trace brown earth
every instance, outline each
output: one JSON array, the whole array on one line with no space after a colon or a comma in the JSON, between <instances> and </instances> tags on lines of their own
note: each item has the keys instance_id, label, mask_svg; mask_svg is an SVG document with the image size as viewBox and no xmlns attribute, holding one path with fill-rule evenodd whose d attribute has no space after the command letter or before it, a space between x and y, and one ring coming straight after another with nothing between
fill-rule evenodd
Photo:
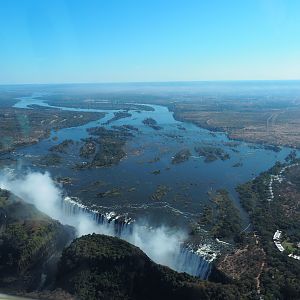
<instances>
[{"instance_id":1,"label":"brown earth","mask_svg":"<svg viewBox=\"0 0 300 300\"><path fill-rule=\"evenodd\" d=\"M44 138L49 137L51 130L58 130L64 128L78 126L85 124L85 123L99 119L105 115L102 113L70 112L57 109L26 109L2 108L0 114L0 126L1 130L0 143L0 152L7 152L13 150L17 147L36 143Z\"/></svg>"}]
</instances>

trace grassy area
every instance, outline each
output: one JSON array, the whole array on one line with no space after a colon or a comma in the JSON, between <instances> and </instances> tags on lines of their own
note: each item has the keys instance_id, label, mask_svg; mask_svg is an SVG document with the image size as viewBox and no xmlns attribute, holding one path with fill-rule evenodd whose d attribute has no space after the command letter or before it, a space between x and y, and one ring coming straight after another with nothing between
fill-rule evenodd
<instances>
[{"instance_id":1,"label":"grassy area","mask_svg":"<svg viewBox=\"0 0 300 300\"><path fill-rule=\"evenodd\" d=\"M285 250L286 251L289 253L294 253L297 249L295 245L287 240L282 241L281 243Z\"/></svg>"},{"instance_id":2,"label":"grassy area","mask_svg":"<svg viewBox=\"0 0 300 300\"><path fill-rule=\"evenodd\" d=\"M175 113L175 118L184 121L193 122L201 127L216 131L222 131L228 133L229 137L235 139L258 143L278 145L279 146L286 145L300 148L300 138L299 134L300 128L300 108L293 106L288 109L285 107L278 107L276 104L270 105L265 104L248 106L245 102L239 102L239 101L217 105L208 101L198 102L188 101L186 102L179 102L169 106ZM286 106L290 105L287 102Z\"/></svg>"}]
</instances>

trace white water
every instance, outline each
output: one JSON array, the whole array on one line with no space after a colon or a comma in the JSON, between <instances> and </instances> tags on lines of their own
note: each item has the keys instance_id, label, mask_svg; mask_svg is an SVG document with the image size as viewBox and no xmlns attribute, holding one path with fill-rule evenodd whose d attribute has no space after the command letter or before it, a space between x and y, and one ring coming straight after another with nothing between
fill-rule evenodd
<instances>
[{"instance_id":1,"label":"white water","mask_svg":"<svg viewBox=\"0 0 300 300\"><path fill-rule=\"evenodd\" d=\"M14 171L10 169L6 169L0 173L0 189L7 189L27 202L34 204L37 208L51 217L60 221L61 223L70 225L75 227L79 236L91 233L99 233L119 237L141 248L151 259L157 263L168 266L175 270L206 279L209 274L210 269L210 265L208 261L190 250L184 248L184 243L187 238L186 232L176 230L163 226L151 228L146 224L142 224L139 222L132 222L128 219L122 219L112 213L107 215L102 215L95 211L93 211L67 197L63 197L62 191L54 182L48 173L30 172L22 176L16 175Z\"/></svg>"},{"instance_id":2,"label":"white water","mask_svg":"<svg viewBox=\"0 0 300 300\"><path fill-rule=\"evenodd\" d=\"M179 272L185 272L191 275L199 277L203 279L207 279L211 270L211 265L208 260L200 256L183 245L187 235L179 231L175 232L166 227L150 228L146 225L141 224L137 222L132 222L132 220L120 217L113 214L107 215L100 214L96 211L90 210L84 206L79 204L67 197L62 202L62 209L67 217L78 218L87 218L97 226L101 233L103 231L107 234L121 238L139 247L152 259L156 262L165 265Z\"/></svg>"}]
</instances>

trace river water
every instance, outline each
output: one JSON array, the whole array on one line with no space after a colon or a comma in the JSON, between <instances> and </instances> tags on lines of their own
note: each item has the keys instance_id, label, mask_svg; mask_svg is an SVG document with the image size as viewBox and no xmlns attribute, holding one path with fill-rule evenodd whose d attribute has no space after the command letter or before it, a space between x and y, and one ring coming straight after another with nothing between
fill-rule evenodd
<instances>
[{"instance_id":1,"label":"river water","mask_svg":"<svg viewBox=\"0 0 300 300\"><path fill-rule=\"evenodd\" d=\"M108 124L104 124L113 117L115 110L86 109L50 106L44 101L41 94L34 94L29 97L21 97L19 102L15 104L15 108L27 108L34 105L71 111L94 112L105 112L105 118L77 127L64 129L51 133L51 137L42 141L35 145L25 147L14 152L13 156L18 158L22 163L23 168L29 167L34 169L43 170L47 169L55 177L72 177L76 183L65 187L69 195L79 197L83 203L96 205L100 209L107 211L127 212L135 218L145 217L157 224L161 223L178 224L181 220L197 218L203 207L208 201L208 192L223 188L228 190L235 204L239 208L245 224L247 224L247 216L240 206L235 187L239 184L247 181L274 165L275 161L282 161L292 149L282 148L280 152L275 152L258 145L244 142L232 143L224 133L214 133L190 123L177 121L167 107L156 105L146 105L151 107L154 111L133 110L128 112L133 116L114 121ZM60 167L40 167L34 163L34 158L47 154L50 147L67 139L78 141L89 136L86 129L97 126L103 126L107 128L121 125L131 125L140 129L133 138L128 140L125 147L127 155L119 164L108 168L87 169L78 171L73 169L75 157L74 153L69 153L64 156L64 164ZM230 155L230 160L218 160L208 163L193 150L199 146L210 146L220 148ZM177 151L188 148L192 153L191 158L187 161L177 164L170 163ZM160 185L166 187L167 193L159 201L155 201L151 196ZM94 193L103 191L118 189L118 196L98 198ZM142 121L149 117L153 118L162 129L155 130L145 125ZM91 188L91 184L96 181L104 183L96 191ZM160 170L158 176L152 172Z\"/></svg>"},{"instance_id":2,"label":"river water","mask_svg":"<svg viewBox=\"0 0 300 300\"><path fill-rule=\"evenodd\" d=\"M233 202L240 211L245 227L248 225L248 216L241 207L235 189L237 185L246 182L274 165L276 161L283 161L290 152L291 148L283 148L278 152L266 149L262 146L244 142L231 141L224 133L214 133L190 123L175 120L172 113L165 106L143 104L152 108L152 110L133 109L128 111L132 116L109 122L118 110L85 109L50 106L43 99L43 94L34 94L29 97L21 97L14 107L22 109L36 109L37 104L41 109L50 108L81 112L98 112L105 113L104 117L81 126L52 131L50 137L36 144L20 148L7 155L19 162L18 172L36 171L43 172L48 171L54 179L61 178L70 178L72 183L63 185L63 192L82 204L78 206L69 204L68 211L75 211L74 216L86 215L97 221L99 214L107 214L113 212L117 215L124 215L137 221L133 231L142 237L157 231L153 229L166 225L169 227L184 228L194 222L198 221L204 206L210 202L209 193L221 189L228 190ZM108 129L124 125L130 125L139 129L126 142L125 147L126 157L115 166L100 168L79 169L74 168L79 159L79 151L83 139L89 137L87 129L98 126L102 126ZM189 244L174 256L172 263L166 264L178 271L183 271L206 279L211 267L209 263L226 245L210 237L208 233L202 230L197 252L193 251ZM71 139L75 142L70 151L58 154L62 157L62 163L57 166L46 166L40 163L51 147L67 139ZM195 152L195 147L207 146L221 149L229 155L230 159L207 162ZM176 164L172 164L173 155L184 149L188 149L192 154L189 160ZM140 246L133 238L132 232L128 233L128 227L121 224L117 235L134 244ZM145 118L153 118L162 129L156 130L142 123ZM153 196L159 189L165 191L159 200ZM148 248L141 247L149 256L155 260ZM105 226L116 228L114 224L107 222ZM165 263L158 258L157 263Z\"/></svg>"}]
</instances>

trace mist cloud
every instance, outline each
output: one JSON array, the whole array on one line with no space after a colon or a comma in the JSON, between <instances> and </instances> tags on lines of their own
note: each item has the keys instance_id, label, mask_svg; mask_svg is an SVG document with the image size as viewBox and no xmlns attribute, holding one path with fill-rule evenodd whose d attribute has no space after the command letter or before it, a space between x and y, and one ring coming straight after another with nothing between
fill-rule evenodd
<instances>
[{"instance_id":1,"label":"mist cloud","mask_svg":"<svg viewBox=\"0 0 300 300\"><path fill-rule=\"evenodd\" d=\"M27 202L33 204L41 211L53 218L58 220L63 224L73 225L76 228L78 236L91 233L99 233L109 235L115 235L114 227L113 223L105 224L97 224L87 213L82 213L71 215L66 215L62 208L63 194L62 188L55 183L48 172L43 173L35 172L29 172L25 174L17 176L15 172L9 168L0 173L0 188L9 190L10 191ZM176 231L164 226L150 229L147 225L136 222L133 227L131 232L125 231L121 234L121 238L141 248L150 258L156 262L170 267L175 268L177 259L180 253L181 242L186 239L186 234L181 231Z\"/></svg>"}]
</instances>

